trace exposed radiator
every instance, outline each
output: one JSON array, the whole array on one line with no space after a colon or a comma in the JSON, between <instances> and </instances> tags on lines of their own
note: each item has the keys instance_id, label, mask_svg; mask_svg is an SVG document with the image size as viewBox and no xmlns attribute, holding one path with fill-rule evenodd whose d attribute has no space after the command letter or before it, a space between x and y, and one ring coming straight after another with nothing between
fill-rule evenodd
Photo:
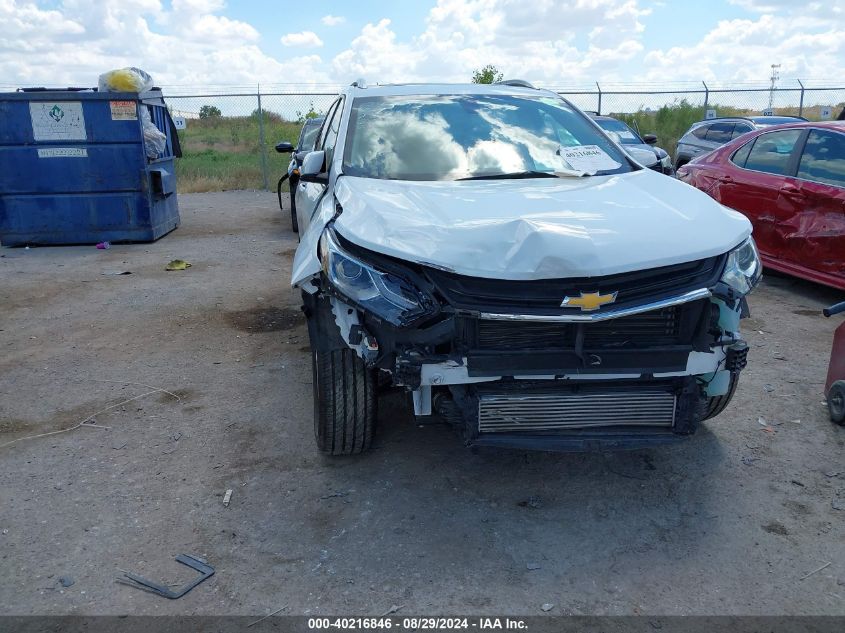
<instances>
[{"instance_id":1,"label":"exposed radiator","mask_svg":"<svg viewBox=\"0 0 845 633\"><path fill-rule=\"evenodd\" d=\"M478 401L479 433L510 432L547 432L571 429L603 427L608 426L673 427L676 403L676 396L668 391L648 388L633 388L624 390L602 391L598 389L578 392L492 393L480 393Z\"/></svg>"}]
</instances>

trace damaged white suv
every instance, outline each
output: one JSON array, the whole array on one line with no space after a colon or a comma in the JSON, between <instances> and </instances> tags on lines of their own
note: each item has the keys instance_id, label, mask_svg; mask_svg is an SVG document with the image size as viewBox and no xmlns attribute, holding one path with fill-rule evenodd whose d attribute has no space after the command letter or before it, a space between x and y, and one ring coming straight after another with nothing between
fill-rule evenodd
<instances>
[{"instance_id":1,"label":"damaged white suv","mask_svg":"<svg viewBox=\"0 0 845 633\"><path fill-rule=\"evenodd\" d=\"M438 414L455 427L466 444L571 451L638 447L670 442L692 434L699 422L721 412L732 397L749 349L739 334L739 321L748 311L745 297L759 281L761 268L748 220L690 186L642 167L580 110L558 95L518 81L494 85L403 85L368 87L354 83L330 106L314 150L304 160L295 200L302 240L294 259L292 285L301 288L312 348L316 440L321 450L334 455L360 453L373 442L379 388L391 384L410 392L416 416Z\"/></svg>"}]
</instances>

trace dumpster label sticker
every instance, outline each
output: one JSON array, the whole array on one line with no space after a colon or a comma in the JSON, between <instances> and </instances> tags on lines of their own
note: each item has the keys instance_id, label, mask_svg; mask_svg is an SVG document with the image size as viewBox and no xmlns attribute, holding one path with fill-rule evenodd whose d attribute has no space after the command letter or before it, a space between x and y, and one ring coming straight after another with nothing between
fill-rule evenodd
<instances>
[{"instance_id":1,"label":"dumpster label sticker","mask_svg":"<svg viewBox=\"0 0 845 633\"><path fill-rule=\"evenodd\" d=\"M110 101L111 117L112 120L138 120L136 102L134 101Z\"/></svg>"},{"instance_id":2,"label":"dumpster label sticker","mask_svg":"<svg viewBox=\"0 0 845 633\"><path fill-rule=\"evenodd\" d=\"M37 151L39 158L62 158L71 157L88 158L87 148L59 147L54 148L39 148Z\"/></svg>"},{"instance_id":3,"label":"dumpster label sticker","mask_svg":"<svg viewBox=\"0 0 845 633\"><path fill-rule=\"evenodd\" d=\"M29 103L33 132L35 141L59 141L86 140L86 132L82 106L81 102L48 102L34 101Z\"/></svg>"}]
</instances>

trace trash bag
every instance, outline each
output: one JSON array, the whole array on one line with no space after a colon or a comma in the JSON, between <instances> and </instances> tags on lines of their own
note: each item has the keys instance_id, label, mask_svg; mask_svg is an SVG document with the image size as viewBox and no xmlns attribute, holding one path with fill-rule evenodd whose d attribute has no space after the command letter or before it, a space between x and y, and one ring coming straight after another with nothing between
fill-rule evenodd
<instances>
[{"instance_id":1,"label":"trash bag","mask_svg":"<svg viewBox=\"0 0 845 633\"><path fill-rule=\"evenodd\" d=\"M166 147L166 135L160 131L152 121L148 108L142 105L140 109L145 150L146 154L149 159L155 159L160 154L164 152Z\"/></svg>"},{"instance_id":2,"label":"trash bag","mask_svg":"<svg viewBox=\"0 0 845 633\"><path fill-rule=\"evenodd\" d=\"M114 70L99 75L98 88L99 92L127 92L140 93L150 90L153 86L153 81L150 75L144 71L140 69L132 67L125 68Z\"/></svg>"}]
</instances>

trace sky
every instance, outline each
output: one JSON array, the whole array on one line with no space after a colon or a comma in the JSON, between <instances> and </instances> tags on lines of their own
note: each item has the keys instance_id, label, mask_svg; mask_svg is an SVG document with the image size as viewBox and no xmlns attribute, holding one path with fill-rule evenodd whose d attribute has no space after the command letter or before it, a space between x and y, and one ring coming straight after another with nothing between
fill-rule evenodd
<instances>
[{"instance_id":1,"label":"sky","mask_svg":"<svg viewBox=\"0 0 845 633\"><path fill-rule=\"evenodd\" d=\"M371 83L430 81L467 82L475 69L492 63L509 78L523 78L545 87L574 87L616 83L661 85L706 81L716 85L767 81L776 62L784 82L795 77L840 86L845 76L845 3L835 1L802 3L791 0L650 1L646 0L499 0L357 1L163 0L0 0L0 87L37 86L94 86L100 73L125 66L140 66L171 92L221 88L292 85L317 88L347 84L360 77Z\"/></svg>"}]
</instances>

